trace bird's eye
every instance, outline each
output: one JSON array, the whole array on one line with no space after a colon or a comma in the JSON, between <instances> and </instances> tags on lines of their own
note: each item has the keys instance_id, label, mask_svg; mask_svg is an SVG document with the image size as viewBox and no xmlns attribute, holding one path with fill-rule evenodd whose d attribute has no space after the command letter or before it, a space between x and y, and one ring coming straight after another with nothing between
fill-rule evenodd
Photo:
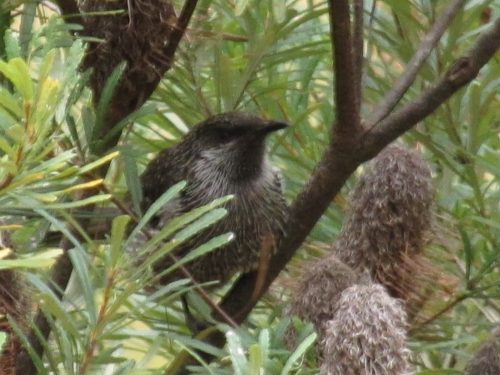
<instances>
[{"instance_id":1,"label":"bird's eye","mask_svg":"<svg viewBox=\"0 0 500 375\"><path fill-rule=\"evenodd\" d=\"M226 142L230 141L233 137L233 132L232 132L228 130L222 130L218 132L218 137L222 142Z\"/></svg>"}]
</instances>

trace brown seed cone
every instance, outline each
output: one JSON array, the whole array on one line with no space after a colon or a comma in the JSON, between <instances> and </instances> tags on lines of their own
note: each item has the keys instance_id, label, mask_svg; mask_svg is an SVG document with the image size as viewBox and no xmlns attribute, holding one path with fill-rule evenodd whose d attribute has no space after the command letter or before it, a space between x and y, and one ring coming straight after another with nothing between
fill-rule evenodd
<instances>
[{"instance_id":1,"label":"brown seed cone","mask_svg":"<svg viewBox=\"0 0 500 375\"><path fill-rule=\"evenodd\" d=\"M409 364L410 352L407 347L406 328L407 330L406 314L401 302L389 296L384 287L379 284L353 285L343 291L336 305L335 317L326 323L324 333L319 345L324 357L321 366L321 375L405 375L413 373Z\"/></svg>"},{"instance_id":2,"label":"brown seed cone","mask_svg":"<svg viewBox=\"0 0 500 375\"><path fill-rule=\"evenodd\" d=\"M116 108L117 113L108 113L107 123L114 125L125 115L136 109L148 98L171 63L165 54L165 47L176 20L175 11L170 1L164 0L119 0L113 1L91 0L86 0L79 2L81 11L88 14L83 16L84 26L83 35L102 40L102 42L90 42L81 69L93 68L90 80L91 86L94 92L94 103L98 102L105 84L113 71L122 61L127 62L127 67L115 92L111 108ZM95 12L124 11L117 14L95 14ZM130 3L131 9L127 8Z\"/></svg>"},{"instance_id":3,"label":"brown seed cone","mask_svg":"<svg viewBox=\"0 0 500 375\"><path fill-rule=\"evenodd\" d=\"M299 284L290 309L288 314L295 315L304 320L312 322L317 330L320 330L325 322L333 318L335 308L335 304L343 290L352 285L356 282L357 276L353 270L334 256L330 256L311 264L307 269Z\"/></svg>"},{"instance_id":4,"label":"brown seed cone","mask_svg":"<svg viewBox=\"0 0 500 375\"><path fill-rule=\"evenodd\" d=\"M336 307L336 303L342 291L355 283L358 278L355 272L349 267L332 255L312 263L307 267L305 273L296 287L292 302L287 312L288 316L295 316L305 321L313 323L316 331L321 338L323 333L325 323L333 318ZM288 347L292 348L296 346L296 332L292 327L286 333L285 340Z\"/></svg>"},{"instance_id":5,"label":"brown seed cone","mask_svg":"<svg viewBox=\"0 0 500 375\"><path fill-rule=\"evenodd\" d=\"M391 296L402 299L409 302L409 311L416 302L423 284L417 279L422 276L429 278L432 273L430 265L423 259L422 254L431 226L433 193L430 170L427 164L418 153L404 148L398 145L390 145L373 160L360 178L357 186L350 199L350 209L340 234L333 246L334 253L343 261L357 271L368 270L373 280L384 285Z\"/></svg>"},{"instance_id":6,"label":"brown seed cone","mask_svg":"<svg viewBox=\"0 0 500 375\"><path fill-rule=\"evenodd\" d=\"M481 346L467 365L465 371L465 375L496 375L500 374L500 327L495 329L493 338L489 340Z\"/></svg>"}]
</instances>

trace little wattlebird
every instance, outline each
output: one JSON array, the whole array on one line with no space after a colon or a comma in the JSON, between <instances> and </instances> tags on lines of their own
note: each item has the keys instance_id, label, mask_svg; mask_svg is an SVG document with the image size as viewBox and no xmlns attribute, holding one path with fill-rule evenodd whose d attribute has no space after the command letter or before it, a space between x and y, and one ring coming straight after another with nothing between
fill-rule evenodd
<instances>
[{"instance_id":1,"label":"little wattlebird","mask_svg":"<svg viewBox=\"0 0 500 375\"><path fill-rule=\"evenodd\" d=\"M196 125L179 144L163 151L148 165L141 178L143 193L143 206L145 210L169 188L184 179L187 184L180 197L159 211L153 224L159 230L173 217L209 203L215 199L232 194L234 198L225 204L228 215L175 249L174 256L181 258L195 248L216 236L229 232L234 233L234 239L227 244L184 265L197 283L212 281L224 282L238 272L247 272L258 269L261 251L275 251L279 240L283 235L287 206L282 194L280 172L272 166L267 157L265 139L271 133L287 127L286 122L268 121L249 114L232 112L216 115ZM173 264L171 258L166 257L153 264L154 273L159 274ZM180 271L160 277L160 285L185 277Z\"/></svg>"}]
</instances>

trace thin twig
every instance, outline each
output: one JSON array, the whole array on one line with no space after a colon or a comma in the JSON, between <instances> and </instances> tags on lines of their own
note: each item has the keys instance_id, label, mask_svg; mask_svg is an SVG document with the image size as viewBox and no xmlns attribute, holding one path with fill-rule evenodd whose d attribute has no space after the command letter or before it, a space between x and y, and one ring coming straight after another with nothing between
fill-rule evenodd
<instances>
[{"instance_id":1,"label":"thin twig","mask_svg":"<svg viewBox=\"0 0 500 375\"><path fill-rule=\"evenodd\" d=\"M412 334L417 330L426 325L434 321L449 311L455 306L470 296L470 293L465 293L458 296L454 299L450 301L440 310L430 317L424 320L425 321L418 322L415 326L411 328L409 333Z\"/></svg>"},{"instance_id":2,"label":"thin twig","mask_svg":"<svg viewBox=\"0 0 500 375\"><path fill-rule=\"evenodd\" d=\"M404 95L415 80L419 71L432 51L433 51L440 39L451 23L456 15L463 7L465 0L454 0L434 24L425 36L417 50L411 59L408 63L404 72L395 83L391 90L386 94L380 103L376 106L373 114L367 122L367 128L369 129L377 124L382 120L388 116L393 109L399 102Z\"/></svg>"},{"instance_id":3,"label":"thin twig","mask_svg":"<svg viewBox=\"0 0 500 375\"><path fill-rule=\"evenodd\" d=\"M219 38L226 41L239 42L248 42L249 38L243 35L234 34L230 33L224 33L216 32L208 30L204 30L192 29L188 28L188 30L191 34L196 36L215 39L219 39Z\"/></svg>"}]
</instances>

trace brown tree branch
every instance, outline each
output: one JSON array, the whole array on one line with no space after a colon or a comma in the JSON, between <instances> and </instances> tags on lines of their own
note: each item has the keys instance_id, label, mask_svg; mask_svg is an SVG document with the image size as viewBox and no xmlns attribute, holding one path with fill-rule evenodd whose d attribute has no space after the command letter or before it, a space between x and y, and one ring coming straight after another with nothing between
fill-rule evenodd
<instances>
[{"instance_id":1,"label":"brown tree branch","mask_svg":"<svg viewBox=\"0 0 500 375\"><path fill-rule=\"evenodd\" d=\"M239 323L244 321L252 309L293 256L352 172L363 162L374 156L383 148L432 112L458 90L473 79L500 47L500 18L495 21L494 26L480 36L466 57L459 58L452 67L435 86L426 91L416 100L388 117L378 126L353 142L352 135L341 132L336 134L305 188L295 200L291 207L287 224L287 232L280 244L277 254L272 258L268 274L263 286L258 291L258 295L254 295L255 287L258 277L257 272L248 273L240 277L222 300L221 307ZM223 334L218 331L207 335L206 341L216 346L221 346L225 343ZM184 367L177 368L173 374L184 374Z\"/></svg>"},{"instance_id":2,"label":"brown tree branch","mask_svg":"<svg viewBox=\"0 0 500 375\"><path fill-rule=\"evenodd\" d=\"M355 77L357 78L355 82L356 96L358 99L357 107L359 112L361 112L362 97L363 79L364 46L364 0L355 0L354 5L354 16L353 39L353 52L355 56L355 69L356 67Z\"/></svg>"},{"instance_id":3,"label":"brown tree branch","mask_svg":"<svg viewBox=\"0 0 500 375\"><path fill-rule=\"evenodd\" d=\"M430 54L434 49L444 33L451 23L456 15L463 7L465 0L454 0L434 24L424 37L419 47L407 65L404 72L395 83L391 90L387 92L383 99L376 107L375 111L368 121L367 128L372 127L388 116L404 95L408 89L415 80L419 71Z\"/></svg>"},{"instance_id":4,"label":"brown tree branch","mask_svg":"<svg viewBox=\"0 0 500 375\"><path fill-rule=\"evenodd\" d=\"M360 119L358 89L359 76L357 76L358 70L354 56L349 4L349 0L329 0L329 9L332 49L335 69L335 97L337 112L337 125L335 131L345 133L357 133L360 129Z\"/></svg>"},{"instance_id":5,"label":"brown tree branch","mask_svg":"<svg viewBox=\"0 0 500 375\"><path fill-rule=\"evenodd\" d=\"M185 33L188 25L195 10L198 2L198 0L186 0L180 14L178 19L167 44L165 48L165 55L167 59L168 63L167 70L172 66L174 56L177 49L180 41Z\"/></svg>"},{"instance_id":6,"label":"brown tree branch","mask_svg":"<svg viewBox=\"0 0 500 375\"><path fill-rule=\"evenodd\" d=\"M133 85L122 84L117 88L106 117L105 125L102 129L102 135L106 140L102 147L108 149L114 147L120 138L121 132L117 132L114 136L106 137L106 135L113 132L113 127L131 113L140 107L152 94L165 74L172 68L176 51L182 38L186 32L189 23L199 0L186 0L181 11L174 24L165 46L161 53L161 59L162 63L156 69L156 79L148 81L143 81L143 77L136 77L137 67L128 67L122 77L122 82L133 81ZM127 32L135 36L135 32L131 26Z\"/></svg>"}]
</instances>

